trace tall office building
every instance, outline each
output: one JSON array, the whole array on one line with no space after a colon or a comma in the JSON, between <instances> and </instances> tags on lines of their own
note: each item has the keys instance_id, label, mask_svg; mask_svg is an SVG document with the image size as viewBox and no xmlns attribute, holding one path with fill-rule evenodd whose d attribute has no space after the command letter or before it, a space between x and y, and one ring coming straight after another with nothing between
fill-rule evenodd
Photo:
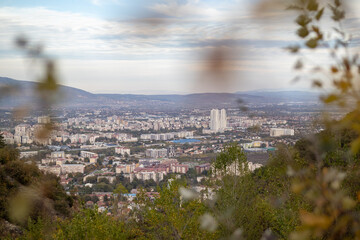
<instances>
[{"instance_id":1,"label":"tall office building","mask_svg":"<svg viewBox=\"0 0 360 240\"><path fill-rule=\"evenodd\" d=\"M210 115L210 130L214 132L218 132L220 124L219 121L220 120L219 117L219 110L217 109L212 109Z\"/></svg>"},{"instance_id":2,"label":"tall office building","mask_svg":"<svg viewBox=\"0 0 360 240\"><path fill-rule=\"evenodd\" d=\"M226 111L225 109L221 109L220 114L220 131L224 131L226 129L227 125L227 118Z\"/></svg>"},{"instance_id":3,"label":"tall office building","mask_svg":"<svg viewBox=\"0 0 360 240\"><path fill-rule=\"evenodd\" d=\"M227 125L227 120L226 111L227 110L223 109L220 111L217 109L212 109L210 115L210 130L213 132L222 132L226 129Z\"/></svg>"}]
</instances>

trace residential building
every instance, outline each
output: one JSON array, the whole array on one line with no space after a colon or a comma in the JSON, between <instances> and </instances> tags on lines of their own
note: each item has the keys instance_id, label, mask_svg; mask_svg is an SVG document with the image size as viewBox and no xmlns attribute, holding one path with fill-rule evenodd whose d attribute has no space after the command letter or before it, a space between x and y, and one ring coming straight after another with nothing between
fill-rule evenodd
<instances>
[{"instance_id":1,"label":"residential building","mask_svg":"<svg viewBox=\"0 0 360 240\"><path fill-rule=\"evenodd\" d=\"M204 164L200 164L202 165L195 166L195 171L196 169L197 174L200 174L205 171L209 171L211 167L211 164L210 163L206 163Z\"/></svg>"},{"instance_id":2,"label":"residential building","mask_svg":"<svg viewBox=\"0 0 360 240\"><path fill-rule=\"evenodd\" d=\"M293 136L294 134L294 129L277 128L271 128L270 131L270 135L271 137L288 136Z\"/></svg>"},{"instance_id":3,"label":"residential building","mask_svg":"<svg viewBox=\"0 0 360 240\"><path fill-rule=\"evenodd\" d=\"M160 149L147 149L145 152L145 156L151 158L162 158L167 157L168 154L168 150L164 148Z\"/></svg>"},{"instance_id":4,"label":"residential building","mask_svg":"<svg viewBox=\"0 0 360 240\"><path fill-rule=\"evenodd\" d=\"M123 156L125 156L126 153L129 157L130 153L130 148L122 147L116 147L115 149L115 153L120 154Z\"/></svg>"},{"instance_id":5,"label":"residential building","mask_svg":"<svg viewBox=\"0 0 360 240\"><path fill-rule=\"evenodd\" d=\"M71 173L84 173L84 171L85 165L81 164L62 164L61 167L61 172L62 174Z\"/></svg>"}]
</instances>

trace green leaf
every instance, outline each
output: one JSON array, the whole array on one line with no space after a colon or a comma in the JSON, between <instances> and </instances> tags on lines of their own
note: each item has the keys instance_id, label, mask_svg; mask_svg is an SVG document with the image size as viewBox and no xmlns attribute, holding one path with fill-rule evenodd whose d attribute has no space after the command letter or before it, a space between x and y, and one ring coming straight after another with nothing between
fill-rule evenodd
<instances>
[{"instance_id":1,"label":"green leaf","mask_svg":"<svg viewBox=\"0 0 360 240\"><path fill-rule=\"evenodd\" d=\"M309 32L307 28L305 27L303 27L297 30L297 35L302 38L304 38L308 36L309 34Z\"/></svg>"},{"instance_id":2,"label":"green leaf","mask_svg":"<svg viewBox=\"0 0 360 240\"><path fill-rule=\"evenodd\" d=\"M335 21L339 21L345 18L345 11L337 10L339 9L335 9L334 8L333 13L332 19Z\"/></svg>"},{"instance_id":3,"label":"green leaf","mask_svg":"<svg viewBox=\"0 0 360 240\"><path fill-rule=\"evenodd\" d=\"M339 98L338 96L334 94L331 94L326 97L322 98L323 102L329 104L327 103L331 103L338 100Z\"/></svg>"},{"instance_id":4,"label":"green leaf","mask_svg":"<svg viewBox=\"0 0 360 240\"><path fill-rule=\"evenodd\" d=\"M315 17L315 18L318 22L321 18L324 12L324 8L320 9L322 10L319 10Z\"/></svg>"},{"instance_id":5,"label":"green leaf","mask_svg":"<svg viewBox=\"0 0 360 240\"><path fill-rule=\"evenodd\" d=\"M301 14L301 16L300 14L296 20L296 23L299 24L299 25L304 27L305 26L309 23L311 22L311 20L307 15L303 14Z\"/></svg>"},{"instance_id":6,"label":"green leaf","mask_svg":"<svg viewBox=\"0 0 360 240\"><path fill-rule=\"evenodd\" d=\"M306 46L313 49L317 47L318 45L318 39L314 38L311 38L313 39L309 39L306 43Z\"/></svg>"},{"instance_id":7,"label":"green leaf","mask_svg":"<svg viewBox=\"0 0 360 240\"><path fill-rule=\"evenodd\" d=\"M318 4L317 0L309 0L309 2L307 6L307 9L310 11L317 11L318 9L319 4Z\"/></svg>"}]
</instances>

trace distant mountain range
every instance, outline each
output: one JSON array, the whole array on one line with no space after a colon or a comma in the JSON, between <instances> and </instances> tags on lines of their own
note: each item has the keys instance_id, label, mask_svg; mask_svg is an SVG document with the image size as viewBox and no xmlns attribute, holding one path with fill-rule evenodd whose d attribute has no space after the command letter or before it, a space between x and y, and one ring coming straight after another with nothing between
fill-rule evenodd
<instances>
[{"instance_id":1,"label":"distant mountain range","mask_svg":"<svg viewBox=\"0 0 360 240\"><path fill-rule=\"evenodd\" d=\"M212 108L235 107L239 106L239 100L248 105L257 104L279 104L284 103L319 104L319 96L317 93L302 91L256 91L229 93L202 93L183 95L150 95L128 94L93 94L83 90L66 86L60 86L58 93L54 96L57 100L57 107L74 108L97 108L102 107L125 108L135 108L140 110L144 109L163 110L167 109L194 108L204 109ZM10 78L0 77L0 109L6 109L13 108L17 106L38 104L40 100L35 91L37 84L36 82L14 80Z\"/></svg>"}]
</instances>

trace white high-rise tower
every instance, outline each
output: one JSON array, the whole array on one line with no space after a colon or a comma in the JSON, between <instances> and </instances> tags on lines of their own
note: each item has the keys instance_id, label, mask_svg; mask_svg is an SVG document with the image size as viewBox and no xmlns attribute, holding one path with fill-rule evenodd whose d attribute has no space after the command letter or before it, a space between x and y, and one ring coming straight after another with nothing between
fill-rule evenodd
<instances>
[{"instance_id":1,"label":"white high-rise tower","mask_svg":"<svg viewBox=\"0 0 360 240\"><path fill-rule=\"evenodd\" d=\"M221 132L225 131L225 130L227 126L227 119L226 110L224 109L222 109L220 113L220 130Z\"/></svg>"},{"instance_id":2,"label":"white high-rise tower","mask_svg":"<svg viewBox=\"0 0 360 240\"><path fill-rule=\"evenodd\" d=\"M212 109L210 115L210 130L214 132L217 132L220 126L219 117L219 110L217 109Z\"/></svg>"},{"instance_id":3,"label":"white high-rise tower","mask_svg":"<svg viewBox=\"0 0 360 240\"><path fill-rule=\"evenodd\" d=\"M226 129L227 125L227 120L226 111L227 110L223 109L220 111L217 109L212 109L210 115L210 130L213 132L222 132Z\"/></svg>"}]
</instances>

